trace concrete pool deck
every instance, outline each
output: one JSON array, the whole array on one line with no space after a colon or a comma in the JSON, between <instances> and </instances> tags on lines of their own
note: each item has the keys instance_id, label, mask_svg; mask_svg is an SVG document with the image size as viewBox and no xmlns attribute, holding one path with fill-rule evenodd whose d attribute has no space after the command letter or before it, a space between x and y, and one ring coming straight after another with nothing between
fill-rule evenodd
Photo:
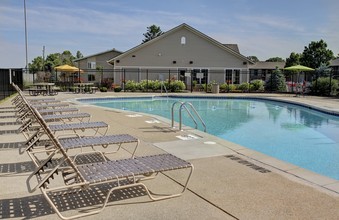
<instances>
[{"instance_id":1,"label":"concrete pool deck","mask_svg":"<svg viewBox=\"0 0 339 220\"><path fill-rule=\"evenodd\" d=\"M54 98L64 101L68 101L82 112L89 112L92 116L91 121L104 121L110 124L109 134L128 133L139 138L141 142L137 152L138 155L153 154L165 151L190 161L195 167L188 189L181 197L155 202L151 202L147 199L126 200L127 205L112 205L107 207L100 214L88 217L88 219L110 219L114 218L125 219L268 219L338 219L339 213L339 181L324 177L240 146L196 130L187 128L182 131L171 128L169 121L162 118L143 114L111 110L80 104L74 101L75 98L94 97L147 96L143 93L109 93L83 94L61 93ZM35 218L40 219L58 219L39 192L28 193L25 181L32 168L29 157L25 154L19 155L19 148L15 143L21 142L25 140L21 134L1 134L0 139L0 218L13 219ZM319 97L295 97L287 95L267 94L204 94L194 93L192 95L257 97L262 97L306 104L339 113L339 99ZM157 186L162 188L162 181L167 182L170 178L162 175ZM10 100L0 103L0 107L10 106ZM11 130L16 127L12 127L0 128L4 130ZM12 119L1 119L0 121L8 121ZM191 95L187 93L179 95Z\"/></svg>"}]
</instances>

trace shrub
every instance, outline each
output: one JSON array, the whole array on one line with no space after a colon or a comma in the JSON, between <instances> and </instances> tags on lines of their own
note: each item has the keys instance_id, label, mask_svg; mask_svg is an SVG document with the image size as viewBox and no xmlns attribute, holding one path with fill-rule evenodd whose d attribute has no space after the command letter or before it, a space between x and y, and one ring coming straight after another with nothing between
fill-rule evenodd
<instances>
[{"instance_id":1,"label":"shrub","mask_svg":"<svg viewBox=\"0 0 339 220\"><path fill-rule=\"evenodd\" d=\"M130 80L126 82L125 86L125 90L135 92L137 89L137 83L132 80Z\"/></svg>"},{"instance_id":2,"label":"shrub","mask_svg":"<svg viewBox=\"0 0 339 220\"><path fill-rule=\"evenodd\" d=\"M338 94L337 90L339 86L338 85L338 80L332 79L331 80L331 87L330 85L330 78L328 77L321 77L314 81L312 82L311 91L313 94L326 95L336 95ZM331 91L330 89L331 88Z\"/></svg>"},{"instance_id":3,"label":"shrub","mask_svg":"<svg viewBox=\"0 0 339 220\"><path fill-rule=\"evenodd\" d=\"M107 92L107 87L100 87L100 92Z\"/></svg>"},{"instance_id":4,"label":"shrub","mask_svg":"<svg viewBox=\"0 0 339 220\"><path fill-rule=\"evenodd\" d=\"M238 86L238 90L240 90L244 92L249 90L249 83L245 82L243 83Z\"/></svg>"},{"instance_id":5,"label":"shrub","mask_svg":"<svg viewBox=\"0 0 339 220\"><path fill-rule=\"evenodd\" d=\"M169 86L168 85L168 81L167 84L165 82L166 88L172 92L178 92L184 90L185 90L186 87L185 86L184 82L178 80L172 81L171 82Z\"/></svg>"},{"instance_id":6,"label":"shrub","mask_svg":"<svg viewBox=\"0 0 339 220\"><path fill-rule=\"evenodd\" d=\"M250 89L252 91L264 91L264 81L262 80L254 80L251 82Z\"/></svg>"},{"instance_id":7,"label":"shrub","mask_svg":"<svg viewBox=\"0 0 339 220\"><path fill-rule=\"evenodd\" d=\"M114 92L121 92L122 90L123 89L119 86L115 86L117 87L114 87Z\"/></svg>"},{"instance_id":8,"label":"shrub","mask_svg":"<svg viewBox=\"0 0 339 220\"><path fill-rule=\"evenodd\" d=\"M141 82L137 83L136 87L137 85L137 90L143 91L143 92L147 91L148 88L147 87L148 82L147 84L148 81L146 80L142 80Z\"/></svg>"},{"instance_id":9,"label":"shrub","mask_svg":"<svg viewBox=\"0 0 339 220\"><path fill-rule=\"evenodd\" d=\"M148 89L153 90L151 91L156 91L161 89L161 82L157 80L154 81L150 80L148 82Z\"/></svg>"},{"instance_id":10,"label":"shrub","mask_svg":"<svg viewBox=\"0 0 339 220\"><path fill-rule=\"evenodd\" d=\"M206 90L206 84L204 84L202 85L205 92L210 92L211 92L212 88L212 83L208 83L210 84L207 84L207 91Z\"/></svg>"},{"instance_id":11,"label":"shrub","mask_svg":"<svg viewBox=\"0 0 339 220\"><path fill-rule=\"evenodd\" d=\"M228 87L229 92L230 91L234 91L238 89L237 86L238 85L233 84L229 84Z\"/></svg>"},{"instance_id":12,"label":"shrub","mask_svg":"<svg viewBox=\"0 0 339 220\"><path fill-rule=\"evenodd\" d=\"M220 90L220 92L227 92L229 88L228 84L226 83L222 83L224 84L221 84L219 88Z\"/></svg>"}]
</instances>

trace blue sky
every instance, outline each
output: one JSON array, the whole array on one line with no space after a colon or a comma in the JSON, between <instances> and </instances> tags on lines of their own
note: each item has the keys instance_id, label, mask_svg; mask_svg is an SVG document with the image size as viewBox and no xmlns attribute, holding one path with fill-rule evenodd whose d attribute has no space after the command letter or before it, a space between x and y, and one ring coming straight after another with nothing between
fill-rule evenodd
<instances>
[{"instance_id":1,"label":"blue sky","mask_svg":"<svg viewBox=\"0 0 339 220\"><path fill-rule=\"evenodd\" d=\"M291 52L301 53L310 42L322 39L328 44L328 48L338 55L339 51L339 0L286 0L282 1L266 0L172 0L168 1L152 0L51 0L26 0L28 37L28 62L38 56L42 56L42 49L45 45L45 54L47 54L69 50L74 54L79 50L86 56L114 48L120 51L125 51L141 43L147 27L153 24L161 27L162 31L167 31L183 23L187 24L222 43L237 43L241 53L246 56L257 56L261 61L273 57L288 58ZM0 0L0 68L9 67L25 67L25 45L23 0Z\"/></svg>"}]
</instances>

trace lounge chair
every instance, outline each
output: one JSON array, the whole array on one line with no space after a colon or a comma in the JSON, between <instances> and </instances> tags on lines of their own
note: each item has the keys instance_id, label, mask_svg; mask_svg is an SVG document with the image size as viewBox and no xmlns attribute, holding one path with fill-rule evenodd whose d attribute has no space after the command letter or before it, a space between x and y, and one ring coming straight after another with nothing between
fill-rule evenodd
<instances>
[{"instance_id":1,"label":"lounge chair","mask_svg":"<svg viewBox=\"0 0 339 220\"><path fill-rule=\"evenodd\" d=\"M31 105L33 106L31 107L34 107L38 109L51 108L64 108L69 106L69 104L67 103L60 103L44 104L40 104L42 103L36 104L35 103Z\"/></svg>"},{"instance_id":2,"label":"lounge chair","mask_svg":"<svg viewBox=\"0 0 339 220\"><path fill-rule=\"evenodd\" d=\"M35 98L31 99L28 99L26 100L32 103L35 102L43 102L47 101L56 100L55 98Z\"/></svg>"},{"instance_id":3,"label":"lounge chair","mask_svg":"<svg viewBox=\"0 0 339 220\"><path fill-rule=\"evenodd\" d=\"M55 114L57 113L62 114L67 112L67 113L71 112L74 113L79 111L79 109L75 108L61 108L57 109L43 109L39 110L40 114L44 115L47 114Z\"/></svg>"},{"instance_id":4,"label":"lounge chair","mask_svg":"<svg viewBox=\"0 0 339 220\"><path fill-rule=\"evenodd\" d=\"M39 113L33 109L36 116L43 129L57 150L51 153L47 159L35 169L26 181L29 192L34 192L39 188L45 198L60 218L65 219L69 219L78 218L99 213L105 208L109 201L110 195L123 190L127 190L133 188L142 188L153 201L172 198L182 195L186 189L193 170L193 165L188 162L169 154L162 154L109 161L97 163L78 165L70 158L61 142L54 135ZM67 204L71 204L67 200L67 195L89 193L93 190L97 190L97 187L105 185L111 188L103 195L104 199L101 206L94 205L90 202L88 210L81 210L78 214L66 217L62 214L57 203L62 200ZM158 174L178 170L187 170L187 177L184 182L182 190L173 194L155 194L149 190L145 182L146 180L150 180L156 178ZM57 165L49 170L53 158L59 157ZM33 176L37 177L37 181L33 184ZM63 183L60 185L57 184L62 177Z\"/></svg>"},{"instance_id":5,"label":"lounge chair","mask_svg":"<svg viewBox=\"0 0 339 220\"><path fill-rule=\"evenodd\" d=\"M76 123L50 124L49 127L54 134L61 132L70 134L66 132L72 131L72 134L78 134L79 130L83 132L89 130L93 130L94 132L94 136L98 134L102 135L106 135L108 130L109 126L107 123L100 121L96 122L88 122ZM18 132L23 134L26 139L29 139L31 133L39 129L40 127L38 124L37 126L33 125L34 123L34 118L30 118L25 121L24 121L18 129ZM12 125L13 125L18 123L12 123ZM9 125L7 123L3 125Z\"/></svg>"},{"instance_id":6,"label":"lounge chair","mask_svg":"<svg viewBox=\"0 0 339 220\"><path fill-rule=\"evenodd\" d=\"M121 134L117 135L109 135L101 137L76 137L64 138L60 139L66 151L70 149L83 148L87 147L91 147L93 151L100 152L104 158L104 154L115 153L120 150L122 144L131 143L135 143L136 145L131 153L133 157L135 153L139 144L139 140L138 139L127 134ZM24 102L26 103L28 111L31 111L32 117L36 119L39 125L35 131L32 135L28 134L24 136L28 139L25 144L26 148L25 150L28 154L34 163L38 166L42 162L35 155L39 153L50 153L55 151L56 149L52 146L48 144L43 146L40 145L41 138L46 133L41 130L42 125L34 112L34 108L30 106L20 90L18 90L20 96L21 95ZM100 146L106 148L110 145L118 145L118 148L115 150L103 153L94 149L95 147ZM43 121L46 125L46 118L48 119L52 117L57 118L68 115L46 115L42 116L39 112L39 116L43 119ZM28 130L32 123L33 119L27 119L31 120L23 124L20 129L24 131ZM102 123L93 124L89 124L90 127L98 126L102 127L105 125ZM81 126L83 130L85 126L77 125L72 127L74 129L81 128ZM56 126L57 129L61 127L63 126ZM78 114L69 114L72 115L80 115ZM39 111L35 109L36 113ZM90 115L86 113L82 114ZM50 130L51 131L50 127L48 127Z\"/></svg>"},{"instance_id":7,"label":"lounge chair","mask_svg":"<svg viewBox=\"0 0 339 220\"><path fill-rule=\"evenodd\" d=\"M7 110L12 109L13 111L14 107L10 106L6 106L8 107L0 107L0 110Z\"/></svg>"},{"instance_id":8,"label":"lounge chair","mask_svg":"<svg viewBox=\"0 0 339 220\"><path fill-rule=\"evenodd\" d=\"M90 114L86 113L82 113L62 114L53 114L56 113L71 112L75 112L79 110L75 108L65 108L70 105L66 103L51 103L53 104L46 103L42 104L42 103L37 104L35 101L33 105L28 102L25 98L23 94L21 94L21 91L18 91L20 96L21 96L21 101L18 103L16 103L19 110L17 111L16 115L11 116L7 116L13 118L17 117L17 121L23 121L28 117L30 116L30 111L29 109L31 105L40 111L44 114L44 116L45 120L50 121L61 121L65 122L65 120L72 121L73 119L77 119L81 122L86 118L90 118Z\"/></svg>"},{"instance_id":9,"label":"lounge chair","mask_svg":"<svg viewBox=\"0 0 339 220\"><path fill-rule=\"evenodd\" d=\"M43 119L49 122L56 121L61 121L65 122L66 120L69 121L73 121L75 119L80 120L78 121L83 122L85 118L88 118L88 122L90 119L91 115L87 113L76 113L72 114L67 114L49 115L44 115L41 117L45 118Z\"/></svg>"},{"instance_id":10,"label":"lounge chair","mask_svg":"<svg viewBox=\"0 0 339 220\"><path fill-rule=\"evenodd\" d=\"M14 109L8 109L10 108L6 109L2 109L0 110L0 114L7 113L15 113L18 111Z\"/></svg>"},{"instance_id":11,"label":"lounge chair","mask_svg":"<svg viewBox=\"0 0 339 220\"><path fill-rule=\"evenodd\" d=\"M107 123L100 121L98 122L86 122L78 123L60 124L53 124L49 125L49 127L54 133L54 134L59 131L67 131L71 130L75 133L77 133L77 130L79 130L83 131L87 129L91 129L95 131L95 136L98 132L99 133L99 129L103 128L105 131L102 133L99 134L104 135L106 135L109 127Z\"/></svg>"}]
</instances>

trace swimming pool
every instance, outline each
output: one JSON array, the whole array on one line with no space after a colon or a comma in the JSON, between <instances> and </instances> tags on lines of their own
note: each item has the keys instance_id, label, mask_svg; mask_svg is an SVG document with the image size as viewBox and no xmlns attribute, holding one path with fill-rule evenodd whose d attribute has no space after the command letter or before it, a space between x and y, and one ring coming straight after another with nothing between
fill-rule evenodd
<instances>
[{"instance_id":1,"label":"swimming pool","mask_svg":"<svg viewBox=\"0 0 339 220\"><path fill-rule=\"evenodd\" d=\"M145 97L141 98L124 98L84 99L80 101L99 106L145 113L157 115L171 119L171 107L173 102L180 101L187 101L193 104L196 109L207 125L207 132L211 134L265 154L326 176L339 180L339 117L304 107L282 102L258 99L215 98L189 97L158 98ZM192 120L183 112L183 124L194 127ZM203 131L203 126L198 128Z\"/></svg>"}]
</instances>

